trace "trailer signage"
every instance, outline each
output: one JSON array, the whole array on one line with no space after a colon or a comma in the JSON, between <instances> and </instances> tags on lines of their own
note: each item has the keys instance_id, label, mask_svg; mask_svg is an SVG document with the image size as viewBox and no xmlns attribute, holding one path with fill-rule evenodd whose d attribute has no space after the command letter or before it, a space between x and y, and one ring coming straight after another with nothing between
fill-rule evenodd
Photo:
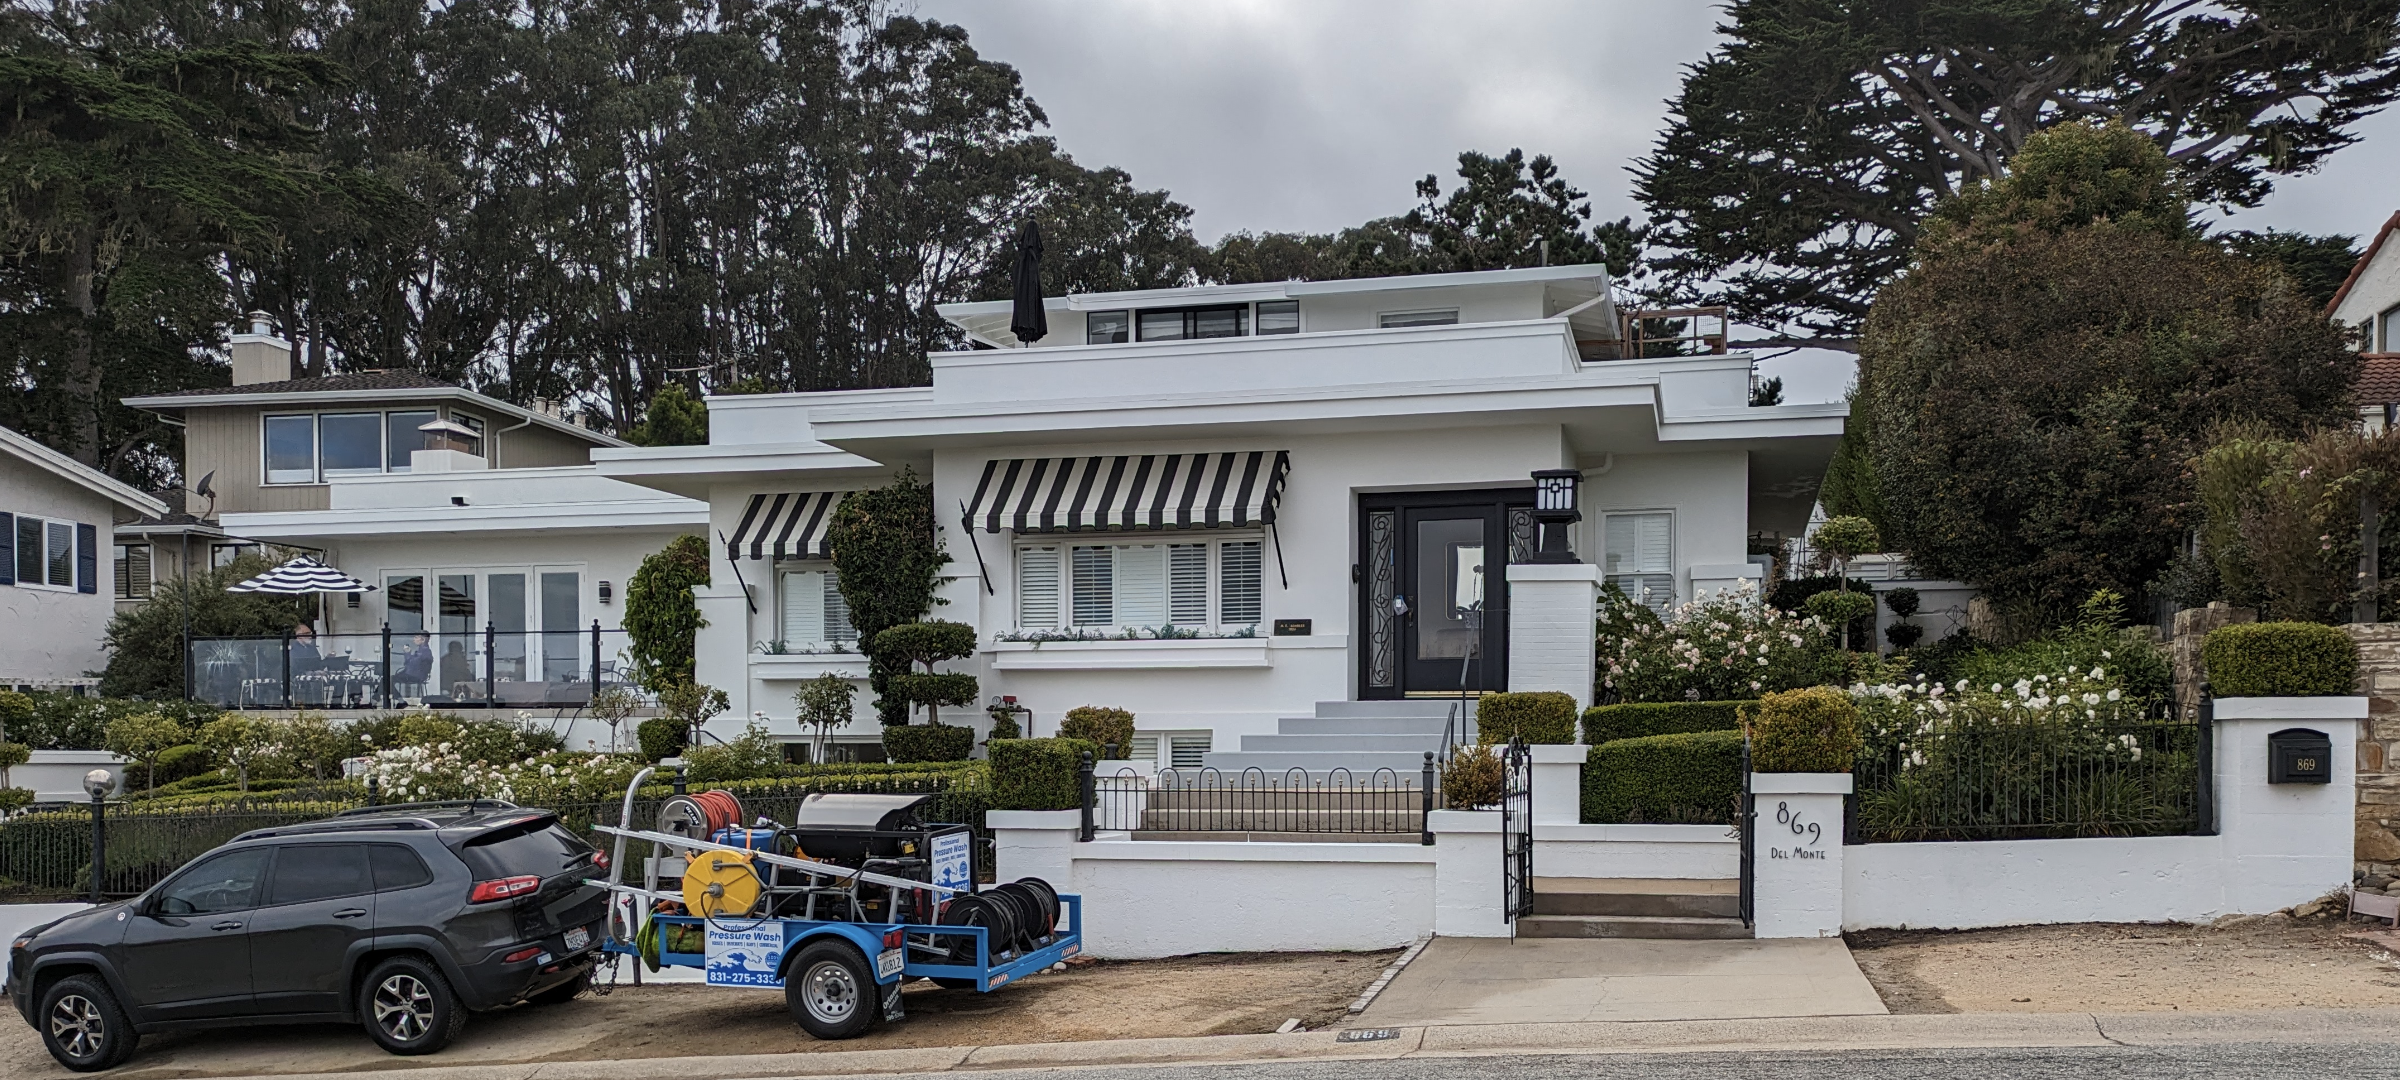
<instances>
[{"instance_id":1,"label":"trailer signage","mask_svg":"<svg viewBox=\"0 0 2400 1080\"><path fill-rule=\"evenodd\" d=\"M724 986L781 987L782 981L778 974L785 945L785 929L782 921L766 921L762 923L723 927L713 921L706 925L704 972L706 984Z\"/></svg>"},{"instance_id":2,"label":"trailer signage","mask_svg":"<svg viewBox=\"0 0 2400 1080\"><path fill-rule=\"evenodd\" d=\"M972 867L971 850L972 834L963 830L936 834L931 841L932 884L960 890L971 889Z\"/></svg>"}]
</instances>

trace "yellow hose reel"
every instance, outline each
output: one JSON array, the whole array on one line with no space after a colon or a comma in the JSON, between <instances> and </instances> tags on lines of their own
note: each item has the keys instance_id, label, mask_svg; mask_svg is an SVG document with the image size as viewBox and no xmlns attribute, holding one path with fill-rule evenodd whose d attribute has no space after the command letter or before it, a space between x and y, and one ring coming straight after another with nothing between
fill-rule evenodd
<instances>
[{"instance_id":1,"label":"yellow hose reel","mask_svg":"<svg viewBox=\"0 0 2400 1080\"><path fill-rule=\"evenodd\" d=\"M742 917L750 915L757 907L764 886L749 853L710 850L690 852L683 880L684 907L689 914L704 917Z\"/></svg>"}]
</instances>

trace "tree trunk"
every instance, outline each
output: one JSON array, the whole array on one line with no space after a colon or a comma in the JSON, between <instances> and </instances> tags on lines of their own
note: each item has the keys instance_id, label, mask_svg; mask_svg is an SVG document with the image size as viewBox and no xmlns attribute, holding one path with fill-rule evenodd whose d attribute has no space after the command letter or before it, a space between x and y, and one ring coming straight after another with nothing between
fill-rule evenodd
<instances>
[{"instance_id":1,"label":"tree trunk","mask_svg":"<svg viewBox=\"0 0 2400 1080\"><path fill-rule=\"evenodd\" d=\"M80 464L100 468L101 373L92 336L92 326L97 314L94 292L96 238L87 225L72 237L68 254L67 299L77 318L70 333L67 384L76 420L71 427L74 443L71 454Z\"/></svg>"}]
</instances>

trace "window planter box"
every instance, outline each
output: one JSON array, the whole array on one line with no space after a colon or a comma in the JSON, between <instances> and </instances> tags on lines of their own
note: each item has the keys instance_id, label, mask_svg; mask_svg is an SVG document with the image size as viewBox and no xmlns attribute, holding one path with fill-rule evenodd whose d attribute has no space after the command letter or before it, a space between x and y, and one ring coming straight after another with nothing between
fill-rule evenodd
<instances>
[{"instance_id":1,"label":"window planter box","mask_svg":"<svg viewBox=\"0 0 2400 1080\"><path fill-rule=\"evenodd\" d=\"M1272 653L1292 649L1346 649L1346 635L1275 638L1263 634L1257 637L1025 642L1002 641L988 643L983 647L997 670L1127 670L1179 668L1267 668L1273 665Z\"/></svg>"},{"instance_id":2,"label":"window planter box","mask_svg":"<svg viewBox=\"0 0 2400 1080\"><path fill-rule=\"evenodd\" d=\"M863 679L867 676L867 658L860 653L837 652L832 653L774 654L753 653L749 655L749 670L752 678L767 680L809 680L828 672L835 672L850 678Z\"/></svg>"}]
</instances>

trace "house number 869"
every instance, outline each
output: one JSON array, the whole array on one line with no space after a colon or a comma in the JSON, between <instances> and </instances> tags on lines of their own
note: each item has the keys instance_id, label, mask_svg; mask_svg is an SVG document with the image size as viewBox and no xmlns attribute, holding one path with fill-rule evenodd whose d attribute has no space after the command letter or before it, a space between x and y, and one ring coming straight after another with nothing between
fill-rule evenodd
<instances>
[{"instance_id":1,"label":"house number 869","mask_svg":"<svg viewBox=\"0 0 2400 1080\"><path fill-rule=\"evenodd\" d=\"M1821 827L1815 822L1805 822L1801 814L1790 809L1787 802L1779 801L1776 816L1777 823L1787 826L1793 834L1807 836L1809 845L1815 846L1821 842Z\"/></svg>"}]
</instances>

